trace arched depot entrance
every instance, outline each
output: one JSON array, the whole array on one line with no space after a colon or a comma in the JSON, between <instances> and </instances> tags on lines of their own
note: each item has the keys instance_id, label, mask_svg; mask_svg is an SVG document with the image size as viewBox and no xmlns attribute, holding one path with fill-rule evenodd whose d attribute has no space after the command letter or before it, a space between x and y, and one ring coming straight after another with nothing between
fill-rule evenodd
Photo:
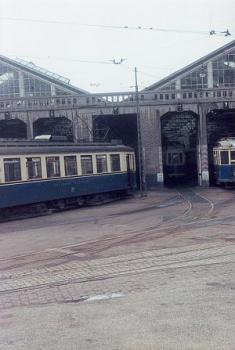
<instances>
[{"instance_id":1,"label":"arched depot entrance","mask_svg":"<svg viewBox=\"0 0 235 350\"><path fill-rule=\"evenodd\" d=\"M37 120L33 123L34 136L49 134L55 136L66 136L68 141L73 141L73 138L72 123L68 118L64 117L58 117L54 118L41 118Z\"/></svg>"},{"instance_id":2,"label":"arched depot entrance","mask_svg":"<svg viewBox=\"0 0 235 350\"><path fill-rule=\"evenodd\" d=\"M190 185L196 185L198 181L198 130L199 120L198 115L190 111L186 111L182 112L169 112L162 116L161 121L162 149L163 159L163 163L164 185L176 185L178 184L183 185L185 184Z\"/></svg>"},{"instance_id":3,"label":"arched depot entrance","mask_svg":"<svg viewBox=\"0 0 235 350\"><path fill-rule=\"evenodd\" d=\"M27 129L26 125L22 120L18 119L6 119L4 120L0 120L0 139L26 139L27 137Z\"/></svg>"},{"instance_id":4,"label":"arched depot entrance","mask_svg":"<svg viewBox=\"0 0 235 350\"><path fill-rule=\"evenodd\" d=\"M207 132L208 152L209 174L210 185L215 185L213 158L213 148L216 144L221 138L235 137L235 109L216 109L211 111L207 115Z\"/></svg>"},{"instance_id":5,"label":"arched depot entrance","mask_svg":"<svg viewBox=\"0 0 235 350\"><path fill-rule=\"evenodd\" d=\"M136 163L137 170L136 172L138 175L139 171L138 146L137 123L137 118L136 114L121 114L117 113L112 115L102 115L104 114L93 116L93 140L97 142L110 142L116 140L122 143L135 149ZM137 184L139 187L139 179L137 175Z\"/></svg>"}]
</instances>

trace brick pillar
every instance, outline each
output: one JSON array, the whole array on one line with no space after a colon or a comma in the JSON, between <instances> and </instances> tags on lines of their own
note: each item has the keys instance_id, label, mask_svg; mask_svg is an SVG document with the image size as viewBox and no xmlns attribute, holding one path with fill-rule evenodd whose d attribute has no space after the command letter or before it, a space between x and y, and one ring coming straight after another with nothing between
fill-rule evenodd
<instances>
[{"instance_id":1,"label":"brick pillar","mask_svg":"<svg viewBox=\"0 0 235 350\"><path fill-rule=\"evenodd\" d=\"M156 111L157 120L156 131L157 149L157 180L159 185L163 185L164 183L163 163L162 147L162 143L161 124L161 117L159 111Z\"/></svg>"},{"instance_id":2,"label":"brick pillar","mask_svg":"<svg viewBox=\"0 0 235 350\"><path fill-rule=\"evenodd\" d=\"M208 154L207 133L207 126L206 122L207 110L206 105L198 104L199 118L199 136L198 157L198 165L199 181L199 185L202 186L209 186L209 175Z\"/></svg>"},{"instance_id":3,"label":"brick pillar","mask_svg":"<svg viewBox=\"0 0 235 350\"><path fill-rule=\"evenodd\" d=\"M144 169L146 180L147 187L151 187L155 186L159 184L158 166L159 160L158 139L157 135L158 131L158 118L155 107L142 107L140 110L141 132L142 139L142 143L144 158L143 160L144 164Z\"/></svg>"}]
</instances>

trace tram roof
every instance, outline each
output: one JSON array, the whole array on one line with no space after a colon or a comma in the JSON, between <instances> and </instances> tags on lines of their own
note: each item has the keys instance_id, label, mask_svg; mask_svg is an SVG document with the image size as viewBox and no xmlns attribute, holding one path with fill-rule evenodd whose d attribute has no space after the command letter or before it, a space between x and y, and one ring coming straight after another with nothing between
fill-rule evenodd
<instances>
[{"instance_id":1,"label":"tram roof","mask_svg":"<svg viewBox=\"0 0 235 350\"><path fill-rule=\"evenodd\" d=\"M112 152L133 152L133 148L123 145L119 145L108 143L87 143L79 144L64 142L47 142L43 141L39 142L31 141L13 141L11 142L0 142L0 155L21 155L30 154L50 154L73 153L86 153L105 152L103 153Z\"/></svg>"},{"instance_id":2,"label":"tram roof","mask_svg":"<svg viewBox=\"0 0 235 350\"><path fill-rule=\"evenodd\" d=\"M215 148L234 148L235 146L235 137L232 137L228 138L224 138L219 140L216 145Z\"/></svg>"}]
</instances>

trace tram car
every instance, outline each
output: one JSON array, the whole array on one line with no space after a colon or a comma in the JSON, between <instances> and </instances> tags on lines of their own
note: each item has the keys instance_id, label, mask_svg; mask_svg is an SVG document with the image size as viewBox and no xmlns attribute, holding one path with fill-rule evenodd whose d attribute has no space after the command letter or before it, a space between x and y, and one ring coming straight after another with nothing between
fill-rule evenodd
<instances>
[{"instance_id":1,"label":"tram car","mask_svg":"<svg viewBox=\"0 0 235 350\"><path fill-rule=\"evenodd\" d=\"M235 137L232 137L228 138L223 138L218 141L215 147L213 147L213 156L214 174L216 183L220 185L226 185L231 184L229 185L235 184Z\"/></svg>"},{"instance_id":2,"label":"tram car","mask_svg":"<svg viewBox=\"0 0 235 350\"><path fill-rule=\"evenodd\" d=\"M186 174L186 158L185 149L183 145L178 144L174 146L169 146L166 150L164 154L164 173L166 174L166 178L170 180L179 180L184 178Z\"/></svg>"},{"instance_id":3,"label":"tram car","mask_svg":"<svg viewBox=\"0 0 235 350\"><path fill-rule=\"evenodd\" d=\"M114 197L118 195L126 193L135 187L135 158L133 149L124 145L106 144L76 144L61 142L54 143L34 141L14 142L5 142L0 142L0 214L6 209L22 206L31 206L42 203L44 207L65 207L71 203L80 205L89 203L100 197Z\"/></svg>"}]
</instances>

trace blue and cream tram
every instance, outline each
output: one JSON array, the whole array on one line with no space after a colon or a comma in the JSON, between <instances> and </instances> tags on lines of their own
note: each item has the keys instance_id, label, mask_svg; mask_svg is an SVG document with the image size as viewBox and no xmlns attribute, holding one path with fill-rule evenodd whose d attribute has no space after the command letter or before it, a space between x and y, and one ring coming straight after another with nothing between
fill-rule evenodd
<instances>
[{"instance_id":1,"label":"blue and cream tram","mask_svg":"<svg viewBox=\"0 0 235 350\"><path fill-rule=\"evenodd\" d=\"M69 203L89 203L89 201L101 194L112 196L126 192L135 186L135 161L134 152L132 148L123 145L105 144L85 144L55 143L34 141L22 142L4 142L0 143L0 211L6 208L29 205L37 203L43 203L50 206L65 206Z\"/></svg>"},{"instance_id":2,"label":"blue and cream tram","mask_svg":"<svg viewBox=\"0 0 235 350\"><path fill-rule=\"evenodd\" d=\"M184 178L186 174L185 163L186 162L185 155L185 149L183 145L178 144L174 146L173 145L168 147L164 153L164 173L165 175L168 180L179 180Z\"/></svg>"},{"instance_id":3,"label":"blue and cream tram","mask_svg":"<svg viewBox=\"0 0 235 350\"><path fill-rule=\"evenodd\" d=\"M233 138L224 138L218 141L215 147L213 147L213 159L215 178L217 184L235 184L235 138L231 137Z\"/></svg>"}]
</instances>

